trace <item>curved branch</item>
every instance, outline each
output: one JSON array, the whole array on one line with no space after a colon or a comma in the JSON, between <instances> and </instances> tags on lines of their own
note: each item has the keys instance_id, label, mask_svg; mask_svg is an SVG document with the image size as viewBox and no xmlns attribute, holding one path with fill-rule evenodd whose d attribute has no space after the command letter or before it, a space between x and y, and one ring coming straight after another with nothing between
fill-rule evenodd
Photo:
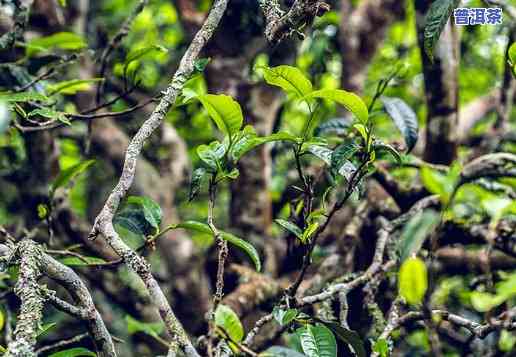
<instances>
[{"instance_id":1,"label":"curved branch","mask_svg":"<svg viewBox=\"0 0 516 357\"><path fill-rule=\"evenodd\" d=\"M134 181L136 164L140 153L146 141L162 123L168 111L175 102L184 84L194 71L195 62L203 48L217 27L226 9L228 0L216 0L205 22L194 38L183 57L177 70L169 86L163 93L163 97L149 118L145 121L131 141L127 150L122 174L118 183L111 193L96 219L90 236L94 237L101 233L108 243L124 261L130 269L137 273L144 283L153 303L158 307L161 316L173 340L170 347L173 354L179 346L188 356L198 356L184 329L172 310L163 292L151 272L149 264L126 244L114 229L113 218L119 205Z\"/></svg>"}]
</instances>

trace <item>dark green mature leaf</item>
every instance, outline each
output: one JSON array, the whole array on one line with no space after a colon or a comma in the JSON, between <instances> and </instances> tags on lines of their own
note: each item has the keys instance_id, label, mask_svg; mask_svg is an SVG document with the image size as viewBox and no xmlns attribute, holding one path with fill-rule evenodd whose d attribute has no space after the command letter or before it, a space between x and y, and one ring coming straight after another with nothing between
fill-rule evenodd
<instances>
[{"instance_id":1,"label":"dark green mature leaf","mask_svg":"<svg viewBox=\"0 0 516 357\"><path fill-rule=\"evenodd\" d=\"M189 199L189 201L192 201L197 195L200 191L202 183L203 178L208 174L208 171L204 168L198 168L193 171L190 184Z\"/></svg>"},{"instance_id":2,"label":"dark green mature leaf","mask_svg":"<svg viewBox=\"0 0 516 357\"><path fill-rule=\"evenodd\" d=\"M384 151L392 155L400 165L402 161L400 154L394 147L388 144L386 144L382 142L376 141L373 146L376 151Z\"/></svg>"},{"instance_id":3,"label":"dark green mature leaf","mask_svg":"<svg viewBox=\"0 0 516 357\"><path fill-rule=\"evenodd\" d=\"M399 289L399 293L410 305L418 305L422 303L428 287L428 276L425 263L419 258L413 257L404 261L400 268L398 277Z\"/></svg>"},{"instance_id":4,"label":"dark green mature leaf","mask_svg":"<svg viewBox=\"0 0 516 357\"><path fill-rule=\"evenodd\" d=\"M321 321L324 325L330 329L335 335L338 338L349 345L353 350L356 356L361 357L366 357L366 353L365 348L363 342L358 333L352 330L344 328L340 324L333 322Z\"/></svg>"},{"instance_id":5,"label":"dark green mature leaf","mask_svg":"<svg viewBox=\"0 0 516 357\"><path fill-rule=\"evenodd\" d=\"M219 231L222 238L237 247L241 249L250 257L254 264L257 271L261 271L261 263L258 252L251 244L244 240L230 233L222 231ZM175 229L180 228L190 230L209 235L213 235L213 233L208 225L205 223L194 221L186 221L181 223L170 226L170 228Z\"/></svg>"},{"instance_id":6,"label":"dark green mature leaf","mask_svg":"<svg viewBox=\"0 0 516 357\"><path fill-rule=\"evenodd\" d=\"M61 172L51 185L50 192L50 196L54 196L53 195L57 189L68 185L71 181L84 172L94 164L96 160L88 160L79 163L65 170L61 171Z\"/></svg>"},{"instance_id":7,"label":"dark green mature leaf","mask_svg":"<svg viewBox=\"0 0 516 357\"><path fill-rule=\"evenodd\" d=\"M307 325L296 330L296 333L300 338L303 351L307 357L337 357L337 346L335 337L330 329L321 324L314 325Z\"/></svg>"},{"instance_id":8,"label":"dark green mature leaf","mask_svg":"<svg viewBox=\"0 0 516 357\"><path fill-rule=\"evenodd\" d=\"M151 323L147 323L139 321L135 319L130 315L126 315L125 318L127 325L128 334L132 335L136 333L144 333L151 336L155 338L159 336L164 330L164 324L160 322Z\"/></svg>"},{"instance_id":9,"label":"dark green mature leaf","mask_svg":"<svg viewBox=\"0 0 516 357\"><path fill-rule=\"evenodd\" d=\"M401 235L400 242L400 259L402 262L419 251L429 234L431 234L437 226L439 222L439 216L434 210L425 210L418 213L411 218L405 226Z\"/></svg>"},{"instance_id":10,"label":"dark green mature leaf","mask_svg":"<svg viewBox=\"0 0 516 357\"><path fill-rule=\"evenodd\" d=\"M280 132L269 135L270 136L259 137L256 133L253 127L248 125L244 129L241 136L234 142L231 148L230 153L232 160L236 162L246 153L250 151L258 146L269 142L278 141L282 141L297 142L297 138L289 133L284 132Z\"/></svg>"},{"instance_id":11,"label":"dark green mature leaf","mask_svg":"<svg viewBox=\"0 0 516 357\"><path fill-rule=\"evenodd\" d=\"M56 48L67 50L79 50L85 48L87 44L84 38L74 33L66 32L60 32L44 37L36 38L26 43L26 52L29 57L42 51L49 51Z\"/></svg>"},{"instance_id":12,"label":"dark green mature leaf","mask_svg":"<svg viewBox=\"0 0 516 357\"><path fill-rule=\"evenodd\" d=\"M85 348L81 347L74 347L76 348L72 348L50 354L49 357L87 357L91 356L93 357L98 356L93 352Z\"/></svg>"},{"instance_id":13,"label":"dark green mature leaf","mask_svg":"<svg viewBox=\"0 0 516 357\"><path fill-rule=\"evenodd\" d=\"M332 150L324 146L319 145L315 144L308 144L305 149L308 153L309 152L323 161L328 165L331 165L332 151Z\"/></svg>"},{"instance_id":14,"label":"dark green mature leaf","mask_svg":"<svg viewBox=\"0 0 516 357\"><path fill-rule=\"evenodd\" d=\"M359 151L360 146L355 143L351 141L348 141L343 143L336 147L332 153L330 163L330 168L332 172L341 174L340 170L343 165L350 160L355 153Z\"/></svg>"},{"instance_id":15,"label":"dark green mature leaf","mask_svg":"<svg viewBox=\"0 0 516 357\"><path fill-rule=\"evenodd\" d=\"M392 98L383 96L381 99L389 116L391 117L403 136L407 147L407 152L410 152L414 147L418 139L418 121L415 113L401 98Z\"/></svg>"},{"instance_id":16,"label":"dark green mature leaf","mask_svg":"<svg viewBox=\"0 0 516 357\"><path fill-rule=\"evenodd\" d=\"M276 321L282 326L288 325L291 322L295 319L299 312L297 309L283 309L276 306L273 310L273 315Z\"/></svg>"},{"instance_id":17,"label":"dark green mature leaf","mask_svg":"<svg viewBox=\"0 0 516 357\"><path fill-rule=\"evenodd\" d=\"M433 56L434 48L439 39L441 34L453 11L459 4L460 0L435 0L431 5L425 19L424 40L424 48L428 57L433 61Z\"/></svg>"},{"instance_id":18,"label":"dark green mature leaf","mask_svg":"<svg viewBox=\"0 0 516 357\"><path fill-rule=\"evenodd\" d=\"M158 230L162 219L162 212L160 206L150 198L141 196L130 196L118 211L113 220L113 224L121 226L138 235L146 236Z\"/></svg>"},{"instance_id":19,"label":"dark green mature leaf","mask_svg":"<svg viewBox=\"0 0 516 357\"><path fill-rule=\"evenodd\" d=\"M345 117L333 118L326 121L320 124L315 130L314 135L317 136L328 134L343 135L347 133L352 123L351 115L350 117Z\"/></svg>"},{"instance_id":20,"label":"dark green mature leaf","mask_svg":"<svg viewBox=\"0 0 516 357\"><path fill-rule=\"evenodd\" d=\"M226 135L231 136L240 130L243 123L243 114L240 105L234 99L229 96L221 94L217 95L211 94L206 94L194 97L199 100L215 123L219 129Z\"/></svg>"},{"instance_id":21,"label":"dark green mature leaf","mask_svg":"<svg viewBox=\"0 0 516 357\"><path fill-rule=\"evenodd\" d=\"M53 95L59 93L69 95L73 95L80 91L86 91L91 89L92 84L100 82L104 80L103 78L93 78L89 79L77 79L64 81L53 84L47 86L46 89L49 95Z\"/></svg>"},{"instance_id":22,"label":"dark green mature leaf","mask_svg":"<svg viewBox=\"0 0 516 357\"><path fill-rule=\"evenodd\" d=\"M23 92L19 93L4 93L0 94L0 101L5 102L26 102L35 101L46 102L50 99L48 97L44 95L37 92Z\"/></svg>"},{"instance_id":23,"label":"dark green mature leaf","mask_svg":"<svg viewBox=\"0 0 516 357\"><path fill-rule=\"evenodd\" d=\"M201 145L197 147L197 153L200 159L204 162L211 168L215 170L221 167L221 160L224 156L226 151L226 147L218 141L214 141L207 145Z\"/></svg>"},{"instance_id":24,"label":"dark green mature leaf","mask_svg":"<svg viewBox=\"0 0 516 357\"><path fill-rule=\"evenodd\" d=\"M314 91L306 95L304 99L317 98L329 100L337 103L343 106L352 114L363 124L367 123L369 115L367 107L361 98L357 95L353 93L344 90L336 89L324 89L320 90Z\"/></svg>"},{"instance_id":25,"label":"dark green mature leaf","mask_svg":"<svg viewBox=\"0 0 516 357\"><path fill-rule=\"evenodd\" d=\"M297 98L302 98L311 92L312 92L312 84L298 68L286 65L281 65L276 67L270 68L264 67L264 79L268 84L280 87L286 92L293 95Z\"/></svg>"},{"instance_id":26,"label":"dark green mature leaf","mask_svg":"<svg viewBox=\"0 0 516 357\"><path fill-rule=\"evenodd\" d=\"M259 357L306 357L305 355L300 353L296 351L285 347L279 346L273 346L271 347L265 351L259 354Z\"/></svg>"},{"instance_id":27,"label":"dark green mature leaf","mask_svg":"<svg viewBox=\"0 0 516 357\"><path fill-rule=\"evenodd\" d=\"M282 227L288 231L296 236L297 238L302 239L303 231L298 226L291 222L281 219L275 219L275 222Z\"/></svg>"},{"instance_id":28,"label":"dark green mature leaf","mask_svg":"<svg viewBox=\"0 0 516 357\"><path fill-rule=\"evenodd\" d=\"M11 117L10 113L6 104L0 101L0 135L4 133L7 129L8 128L11 121Z\"/></svg>"},{"instance_id":29,"label":"dark green mature leaf","mask_svg":"<svg viewBox=\"0 0 516 357\"><path fill-rule=\"evenodd\" d=\"M228 306L223 304L219 304L215 312L215 324L223 329L224 332L227 333L232 341L239 342L243 339L244 334L244 330L241 322L237 314Z\"/></svg>"}]
</instances>

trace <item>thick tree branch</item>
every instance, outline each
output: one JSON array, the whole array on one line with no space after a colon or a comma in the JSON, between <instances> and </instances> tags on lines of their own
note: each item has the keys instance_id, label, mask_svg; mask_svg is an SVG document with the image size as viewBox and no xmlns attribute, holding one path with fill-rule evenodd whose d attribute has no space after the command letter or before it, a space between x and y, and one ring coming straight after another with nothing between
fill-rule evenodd
<instances>
[{"instance_id":1,"label":"thick tree branch","mask_svg":"<svg viewBox=\"0 0 516 357\"><path fill-rule=\"evenodd\" d=\"M108 243L121 257L131 270L137 273L144 283L166 326L173 339L171 346L172 354L180 347L188 356L199 356L189 339L181 324L176 317L159 285L152 275L150 267L147 262L129 247L125 243L115 230L112 221L120 203L133 183L138 157L146 141L162 123L168 111L174 103L184 84L193 72L195 62L203 48L217 27L227 6L228 0L218 0L214 4L205 22L193 40L183 57L178 68L169 86L163 93L163 97L149 118L143 124L131 141L127 150L122 174L118 183L109 196L102 210L95 221L91 236L102 234L106 239Z\"/></svg>"}]
</instances>

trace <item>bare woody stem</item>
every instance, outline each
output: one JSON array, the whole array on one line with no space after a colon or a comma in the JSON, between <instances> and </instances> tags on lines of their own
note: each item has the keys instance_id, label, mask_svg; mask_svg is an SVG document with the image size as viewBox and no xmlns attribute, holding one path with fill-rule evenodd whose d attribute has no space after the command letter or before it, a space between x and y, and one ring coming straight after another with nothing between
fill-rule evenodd
<instances>
[{"instance_id":1,"label":"bare woody stem","mask_svg":"<svg viewBox=\"0 0 516 357\"><path fill-rule=\"evenodd\" d=\"M15 287L15 292L21 301L21 305L14 333L14 340L8 346L5 357L27 357L36 356L34 349L44 306L44 299L40 293L38 280L41 275L40 269L41 265L39 259L42 253L42 249L32 241L27 239L18 244L16 250L16 254L20 259L20 275Z\"/></svg>"},{"instance_id":2,"label":"bare woody stem","mask_svg":"<svg viewBox=\"0 0 516 357\"><path fill-rule=\"evenodd\" d=\"M175 353L179 347L189 356L199 356L179 321L176 317L159 285L153 276L149 264L126 244L115 230L112 221L121 201L133 183L134 179L137 160L146 141L161 124L169 110L175 102L185 83L193 72L195 61L217 27L226 9L228 0L216 0L207 18L183 56L179 66L170 84L163 93L163 96L151 115L143 124L131 141L127 149L122 173L118 183L109 196L104 206L96 219L91 234L92 238L102 233L107 242L124 261L126 265L141 278L149 293L151 300L158 309L161 317L173 339L171 346L171 354Z\"/></svg>"}]
</instances>

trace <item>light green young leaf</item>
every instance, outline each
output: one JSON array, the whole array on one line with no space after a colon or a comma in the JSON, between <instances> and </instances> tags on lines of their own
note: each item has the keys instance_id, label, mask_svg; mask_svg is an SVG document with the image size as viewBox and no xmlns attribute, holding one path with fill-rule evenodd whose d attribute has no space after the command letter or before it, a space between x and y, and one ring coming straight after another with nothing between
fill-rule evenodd
<instances>
[{"instance_id":1,"label":"light green young leaf","mask_svg":"<svg viewBox=\"0 0 516 357\"><path fill-rule=\"evenodd\" d=\"M414 147L418 139L418 121L415 113L401 98L392 98L383 96L381 99L387 112L403 135L407 148L407 152L410 152Z\"/></svg>"},{"instance_id":2,"label":"light green young leaf","mask_svg":"<svg viewBox=\"0 0 516 357\"><path fill-rule=\"evenodd\" d=\"M286 65L281 65L273 68L261 67L264 71L264 79L268 84L280 87L289 94L293 94L297 98L302 98L312 92L312 84L298 68Z\"/></svg>"},{"instance_id":3,"label":"light green young leaf","mask_svg":"<svg viewBox=\"0 0 516 357\"><path fill-rule=\"evenodd\" d=\"M28 113L28 117L39 116L41 116L50 119L55 119L68 125L71 125L71 123L64 112L57 111L53 109L49 108L38 108Z\"/></svg>"},{"instance_id":4,"label":"light green young leaf","mask_svg":"<svg viewBox=\"0 0 516 357\"><path fill-rule=\"evenodd\" d=\"M302 239L303 231L298 226L293 223L292 222L281 219L275 219L275 222L282 227L294 235L301 240Z\"/></svg>"},{"instance_id":5,"label":"light green young leaf","mask_svg":"<svg viewBox=\"0 0 516 357\"><path fill-rule=\"evenodd\" d=\"M12 102L28 102L33 101L46 102L50 99L48 97L44 95L37 92L22 92L20 93L4 93L0 94L0 101L9 103Z\"/></svg>"},{"instance_id":6,"label":"light green young leaf","mask_svg":"<svg viewBox=\"0 0 516 357\"><path fill-rule=\"evenodd\" d=\"M410 305L417 305L421 304L428 288L428 278L426 266L424 262L420 258L412 257L403 262L400 268L398 277L399 289L399 293Z\"/></svg>"},{"instance_id":7,"label":"light green young leaf","mask_svg":"<svg viewBox=\"0 0 516 357\"><path fill-rule=\"evenodd\" d=\"M303 351L307 357L337 357L337 346L335 337L330 329L321 324L307 325L296 330L296 333L300 338Z\"/></svg>"},{"instance_id":8,"label":"light green young leaf","mask_svg":"<svg viewBox=\"0 0 516 357\"><path fill-rule=\"evenodd\" d=\"M66 32L60 32L44 37L36 38L26 43L26 54L30 57L42 51L48 51L52 50L56 48L67 50L79 50L85 48L87 44L84 38L74 33Z\"/></svg>"},{"instance_id":9,"label":"light green young leaf","mask_svg":"<svg viewBox=\"0 0 516 357\"><path fill-rule=\"evenodd\" d=\"M100 258L94 257L82 257L82 259L78 257L67 257L60 260L61 263L68 266L86 266L96 264L102 264L106 262L106 261Z\"/></svg>"},{"instance_id":10,"label":"light green young leaf","mask_svg":"<svg viewBox=\"0 0 516 357\"><path fill-rule=\"evenodd\" d=\"M261 271L261 263L258 252L251 244L244 240L230 233L218 230L222 238L228 241L228 242L241 249L250 257L254 264L257 271ZM171 229L176 229L180 228L193 231L204 234L213 235L213 233L208 225L205 223L194 221L186 221L181 223L170 226Z\"/></svg>"},{"instance_id":11,"label":"light green young leaf","mask_svg":"<svg viewBox=\"0 0 516 357\"><path fill-rule=\"evenodd\" d=\"M230 152L231 157L233 162L237 162L244 154L250 151L260 145L270 142L276 141L280 141L297 142L297 138L289 133L284 132L280 132L272 134L268 136L260 137L255 132L253 127L248 125L244 129L241 136L234 142Z\"/></svg>"},{"instance_id":12,"label":"light green young leaf","mask_svg":"<svg viewBox=\"0 0 516 357\"><path fill-rule=\"evenodd\" d=\"M141 48L135 49L130 51L127 56L124 62L124 72L125 72L128 66L134 61L139 60L148 55L157 52L165 53L169 51L164 47L160 45L150 45L152 46L148 46Z\"/></svg>"},{"instance_id":13,"label":"light green young leaf","mask_svg":"<svg viewBox=\"0 0 516 357\"><path fill-rule=\"evenodd\" d=\"M164 324L160 322L151 323L147 323L139 321L135 319L130 315L126 315L125 318L127 325L128 334L132 335L136 333L144 333L151 336L155 338L159 336L164 330Z\"/></svg>"},{"instance_id":14,"label":"light green young leaf","mask_svg":"<svg viewBox=\"0 0 516 357\"><path fill-rule=\"evenodd\" d=\"M219 304L215 312L215 325L223 329L223 331L229 335L230 339L236 342L240 342L243 338L244 334L244 330L241 322L237 314L228 306L223 304Z\"/></svg>"},{"instance_id":15,"label":"light green young leaf","mask_svg":"<svg viewBox=\"0 0 516 357\"><path fill-rule=\"evenodd\" d=\"M317 222L313 222L308 225L308 226L303 232L301 239L302 242L305 243L309 241L318 228L319 227L319 223Z\"/></svg>"},{"instance_id":16,"label":"light green young leaf","mask_svg":"<svg viewBox=\"0 0 516 357\"><path fill-rule=\"evenodd\" d=\"M96 160L88 160L79 163L65 170L61 171L61 172L51 185L50 190L50 196L52 197L56 190L67 185L75 178L84 172L94 164Z\"/></svg>"},{"instance_id":17,"label":"light green young leaf","mask_svg":"<svg viewBox=\"0 0 516 357\"><path fill-rule=\"evenodd\" d=\"M343 90L337 89L323 89L321 90L313 91L304 97L304 99L318 98L323 99L329 100L337 103L343 106L359 120L363 124L367 124L369 115L368 108L360 97L354 93Z\"/></svg>"},{"instance_id":18,"label":"light green young leaf","mask_svg":"<svg viewBox=\"0 0 516 357\"><path fill-rule=\"evenodd\" d=\"M377 353L381 357L389 357L390 350L389 348L389 344L387 340L382 338L383 339L379 339L374 343L373 347L373 351Z\"/></svg>"},{"instance_id":19,"label":"light green young leaf","mask_svg":"<svg viewBox=\"0 0 516 357\"><path fill-rule=\"evenodd\" d=\"M516 42L509 47L508 54L508 56L509 60L513 66L516 65Z\"/></svg>"},{"instance_id":20,"label":"light green young leaf","mask_svg":"<svg viewBox=\"0 0 516 357\"><path fill-rule=\"evenodd\" d=\"M74 347L76 348L72 348L50 354L49 357L93 357L98 356L93 352L85 348L81 347Z\"/></svg>"},{"instance_id":21,"label":"light green young leaf","mask_svg":"<svg viewBox=\"0 0 516 357\"><path fill-rule=\"evenodd\" d=\"M424 40L424 48L428 57L433 61L433 54L435 46L439 39L441 34L453 11L459 4L460 0L435 0L431 5L425 19Z\"/></svg>"},{"instance_id":22,"label":"light green young leaf","mask_svg":"<svg viewBox=\"0 0 516 357\"><path fill-rule=\"evenodd\" d=\"M201 145L197 147L197 153L200 159L205 163L211 168L215 170L219 169L221 166L221 160L224 156L226 151L226 147L218 141L214 141L208 145Z\"/></svg>"},{"instance_id":23,"label":"light green young leaf","mask_svg":"<svg viewBox=\"0 0 516 357\"><path fill-rule=\"evenodd\" d=\"M445 174L435 169L425 166L421 168L420 173L422 182L426 189L432 193L439 195L441 202L446 205L449 201L459 179L460 173L460 167L457 163L450 167L449 171Z\"/></svg>"},{"instance_id":24,"label":"light green young leaf","mask_svg":"<svg viewBox=\"0 0 516 357\"><path fill-rule=\"evenodd\" d=\"M428 235L434 231L439 222L439 216L434 210L425 210L414 215L405 226L401 235L400 242L400 261L403 262L408 258L419 251Z\"/></svg>"},{"instance_id":25,"label":"light green young leaf","mask_svg":"<svg viewBox=\"0 0 516 357\"><path fill-rule=\"evenodd\" d=\"M60 93L68 95L73 95L80 91L85 91L90 90L93 83L97 83L104 80L103 78L94 78L90 79L79 79L64 81L49 85L45 88L50 96L55 94Z\"/></svg>"},{"instance_id":26,"label":"light green young leaf","mask_svg":"<svg viewBox=\"0 0 516 357\"><path fill-rule=\"evenodd\" d=\"M480 312L486 312L501 304L505 301L505 297L501 295L495 295L490 293L473 291L470 296L471 303L474 309Z\"/></svg>"},{"instance_id":27,"label":"light green young leaf","mask_svg":"<svg viewBox=\"0 0 516 357\"><path fill-rule=\"evenodd\" d=\"M219 129L225 134L231 137L232 136L239 131L243 123L243 114L240 105L234 99L229 96L221 94L219 95L209 94L196 96L195 98L199 100L215 123Z\"/></svg>"}]
</instances>

